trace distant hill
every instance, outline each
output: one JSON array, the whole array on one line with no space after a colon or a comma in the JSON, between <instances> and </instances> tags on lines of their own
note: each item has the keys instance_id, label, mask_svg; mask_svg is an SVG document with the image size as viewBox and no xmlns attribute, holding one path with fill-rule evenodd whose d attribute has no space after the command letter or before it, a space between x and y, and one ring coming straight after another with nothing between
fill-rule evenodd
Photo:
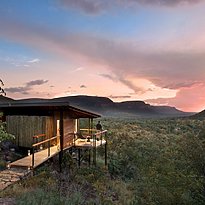
<instances>
[{"instance_id":1,"label":"distant hill","mask_svg":"<svg viewBox=\"0 0 205 205\"><path fill-rule=\"evenodd\" d=\"M190 117L194 118L199 119L204 119L205 117L205 110L202 111Z\"/></svg>"},{"instance_id":2,"label":"distant hill","mask_svg":"<svg viewBox=\"0 0 205 205\"><path fill-rule=\"evenodd\" d=\"M0 95L0 103L12 102L15 101L14 99Z\"/></svg>"},{"instance_id":3,"label":"distant hill","mask_svg":"<svg viewBox=\"0 0 205 205\"><path fill-rule=\"evenodd\" d=\"M49 99L34 98L17 100L14 102L32 102L53 101L51 102L58 101L69 102L70 104L71 105L79 108L88 110L92 112L94 112L106 117L117 117L121 118L125 117L138 118L147 118L151 117L155 118L164 117L176 117L189 116L193 114L193 113L182 112L174 107L164 106L153 106L142 101L130 101L118 102L114 102L110 99L105 97L87 96L83 95L78 95L80 96L72 96L64 97ZM2 100L0 97L0 102L3 101L5 102L5 97L2 96ZM14 99L10 99L11 101Z\"/></svg>"},{"instance_id":4,"label":"distant hill","mask_svg":"<svg viewBox=\"0 0 205 205\"><path fill-rule=\"evenodd\" d=\"M78 96L74 96L64 97L52 99L52 101L58 100L67 101L72 105L77 107L101 114L101 115L109 117L146 117L176 117L189 116L193 114L193 113L182 112L174 107L166 106L153 106L142 101L130 101L118 102L114 102L110 99L105 97L87 96L80 95Z\"/></svg>"}]
</instances>

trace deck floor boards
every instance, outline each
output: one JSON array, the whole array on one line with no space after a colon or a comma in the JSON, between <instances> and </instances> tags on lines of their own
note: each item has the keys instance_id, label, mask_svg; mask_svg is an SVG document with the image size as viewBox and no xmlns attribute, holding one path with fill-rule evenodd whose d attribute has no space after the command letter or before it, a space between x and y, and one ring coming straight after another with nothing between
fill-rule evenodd
<instances>
[{"instance_id":1,"label":"deck floor boards","mask_svg":"<svg viewBox=\"0 0 205 205\"><path fill-rule=\"evenodd\" d=\"M39 151L34 154L34 168L38 166L46 161L50 158L59 153L59 149L58 151L57 146L52 146L50 149L50 156L48 156L48 149L46 149ZM10 162L10 167L23 167L28 168L32 166L32 155L28 155L30 156L27 156L11 163Z\"/></svg>"}]
</instances>

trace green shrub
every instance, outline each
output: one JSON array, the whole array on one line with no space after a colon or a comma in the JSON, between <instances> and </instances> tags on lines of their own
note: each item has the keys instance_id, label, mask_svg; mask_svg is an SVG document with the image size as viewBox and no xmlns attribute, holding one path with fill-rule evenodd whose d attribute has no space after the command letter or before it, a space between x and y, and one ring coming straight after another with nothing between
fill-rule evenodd
<instances>
[{"instance_id":1,"label":"green shrub","mask_svg":"<svg viewBox=\"0 0 205 205\"><path fill-rule=\"evenodd\" d=\"M12 135L6 132L5 128L6 124L0 120L0 143L5 140L13 140L15 137ZM2 117L2 113L0 113L0 119Z\"/></svg>"},{"instance_id":2,"label":"green shrub","mask_svg":"<svg viewBox=\"0 0 205 205\"><path fill-rule=\"evenodd\" d=\"M203 150L205 149L204 137L204 133L200 132L203 127L203 122L198 120L177 119L173 120L143 120L134 122L132 121L123 121L123 127L121 128L122 122L115 121L110 128L113 134L110 138L109 149L109 171L112 177L121 179L128 182L131 180L135 195L135 199L133 199L133 204L202 204L205 199L204 191L205 179L204 181L205 154Z\"/></svg>"}]
</instances>

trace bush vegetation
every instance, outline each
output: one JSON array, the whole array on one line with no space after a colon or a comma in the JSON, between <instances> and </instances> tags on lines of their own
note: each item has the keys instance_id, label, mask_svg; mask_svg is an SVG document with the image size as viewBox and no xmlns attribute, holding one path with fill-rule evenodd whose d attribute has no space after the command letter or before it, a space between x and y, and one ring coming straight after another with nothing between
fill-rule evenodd
<instances>
[{"instance_id":1,"label":"bush vegetation","mask_svg":"<svg viewBox=\"0 0 205 205\"><path fill-rule=\"evenodd\" d=\"M2 122L1 117L2 119L2 114L0 111L0 170L5 169L6 165L6 161L5 152L7 150L2 149L5 147L1 144L4 143L6 141L12 141L14 140L14 136L8 133L7 133L5 128L6 126L5 122Z\"/></svg>"},{"instance_id":2,"label":"bush vegetation","mask_svg":"<svg viewBox=\"0 0 205 205\"><path fill-rule=\"evenodd\" d=\"M17 198L17 204L103 204L158 205L184 205L200 205L204 204L205 198L205 150L205 122L201 120L182 118L183 119L139 120L127 120L105 119L101 120L104 129L108 129L108 151L109 161L108 168L104 167L102 161L103 155L102 150L98 150L98 161L96 167L83 166L78 170L74 163L69 171L68 166L69 157L64 162L63 173L59 173L56 168L55 161L51 164L43 167L38 170L35 176L21 182L10 187L3 192L0 196L12 196Z\"/></svg>"},{"instance_id":3,"label":"bush vegetation","mask_svg":"<svg viewBox=\"0 0 205 205\"><path fill-rule=\"evenodd\" d=\"M4 122L2 122L1 117L2 119L2 114L0 111L0 143L6 140L13 140L14 138L14 136L6 132L5 126L6 128L6 123Z\"/></svg>"}]
</instances>

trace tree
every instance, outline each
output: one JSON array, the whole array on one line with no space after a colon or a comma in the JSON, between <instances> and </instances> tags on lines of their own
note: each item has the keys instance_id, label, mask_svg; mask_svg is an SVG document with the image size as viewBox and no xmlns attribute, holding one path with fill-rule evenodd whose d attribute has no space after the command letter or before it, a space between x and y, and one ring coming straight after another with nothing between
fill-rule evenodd
<instances>
[{"instance_id":1,"label":"tree","mask_svg":"<svg viewBox=\"0 0 205 205\"><path fill-rule=\"evenodd\" d=\"M2 80L0 78L0 85L1 83L0 88L0 95L2 95L6 96L6 93L2 87L4 86L4 84Z\"/></svg>"},{"instance_id":2,"label":"tree","mask_svg":"<svg viewBox=\"0 0 205 205\"><path fill-rule=\"evenodd\" d=\"M14 139L14 136L6 132L5 126L5 122L2 122L2 119L3 113L0 112L0 143L5 140L10 140ZM0 88L0 96L2 95L6 96L6 93L2 87L4 86L4 84L2 80L0 78L0 85L1 83Z\"/></svg>"}]
</instances>

